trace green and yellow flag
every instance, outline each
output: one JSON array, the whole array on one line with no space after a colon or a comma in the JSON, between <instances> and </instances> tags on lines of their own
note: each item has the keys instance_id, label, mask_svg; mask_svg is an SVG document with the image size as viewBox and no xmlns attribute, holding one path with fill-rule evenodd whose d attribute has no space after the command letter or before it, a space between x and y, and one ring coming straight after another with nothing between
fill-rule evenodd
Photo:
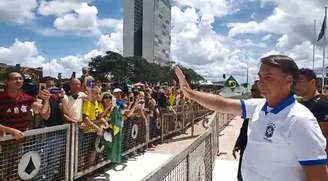
<instances>
[{"instance_id":1,"label":"green and yellow flag","mask_svg":"<svg viewBox=\"0 0 328 181\"><path fill-rule=\"evenodd\" d=\"M116 105L114 109L112 112L111 117L109 122L111 131L112 133L112 142L106 142L105 145L107 157L110 160L114 163L121 163L122 145L123 136L122 134L123 122L123 118L122 114L120 110Z\"/></svg>"}]
</instances>

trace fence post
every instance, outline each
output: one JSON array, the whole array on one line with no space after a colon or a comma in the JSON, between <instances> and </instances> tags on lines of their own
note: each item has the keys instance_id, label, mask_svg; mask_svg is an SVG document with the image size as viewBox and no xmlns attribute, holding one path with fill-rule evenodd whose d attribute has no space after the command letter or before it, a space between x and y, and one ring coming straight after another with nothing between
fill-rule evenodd
<instances>
[{"instance_id":1,"label":"fence post","mask_svg":"<svg viewBox=\"0 0 328 181\"><path fill-rule=\"evenodd\" d=\"M150 117L148 116L147 115L145 123L146 125L145 124L146 128L146 144L148 145L150 141L149 142L150 138Z\"/></svg>"},{"instance_id":2,"label":"fence post","mask_svg":"<svg viewBox=\"0 0 328 181\"><path fill-rule=\"evenodd\" d=\"M77 126L76 124L71 124L70 127L70 139L71 137L70 144L70 153L69 157L70 155L69 164L70 162L69 167L69 180L74 180L74 170L75 154L75 132L78 131Z\"/></svg>"},{"instance_id":3,"label":"fence post","mask_svg":"<svg viewBox=\"0 0 328 181\"><path fill-rule=\"evenodd\" d=\"M185 113L186 115L185 110L185 104L183 104L182 107L182 127L183 125L182 129L182 133L184 134L186 129L185 120Z\"/></svg>"},{"instance_id":4,"label":"fence post","mask_svg":"<svg viewBox=\"0 0 328 181\"><path fill-rule=\"evenodd\" d=\"M191 122L192 120L191 125L192 123L191 135L193 138L194 134L194 122L195 114L193 106L191 106L192 118Z\"/></svg>"},{"instance_id":5,"label":"fence post","mask_svg":"<svg viewBox=\"0 0 328 181\"><path fill-rule=\"evenodd\" d=\"M164 141L164 121L163 117L164 119L164 114L161 114L160 118L161 130L161 143L165 142Z\"/></svg>"}]
</instances>

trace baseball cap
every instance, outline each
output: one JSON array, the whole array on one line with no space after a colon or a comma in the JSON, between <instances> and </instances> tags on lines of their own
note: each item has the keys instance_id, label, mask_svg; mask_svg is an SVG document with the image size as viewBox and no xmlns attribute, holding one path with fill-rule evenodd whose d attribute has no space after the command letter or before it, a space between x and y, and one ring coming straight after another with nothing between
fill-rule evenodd
<instances>
[{"instance_id":1,"label":"baseball cap","mask_svg":"<svg viewBox=\"0 0 328 181\"><path fill-rule=\"evenodd\" d=\"M122 92L122 90L118 88L116 88L113 90L113 94L114 93Z\"/></svg>"}]
</instances>

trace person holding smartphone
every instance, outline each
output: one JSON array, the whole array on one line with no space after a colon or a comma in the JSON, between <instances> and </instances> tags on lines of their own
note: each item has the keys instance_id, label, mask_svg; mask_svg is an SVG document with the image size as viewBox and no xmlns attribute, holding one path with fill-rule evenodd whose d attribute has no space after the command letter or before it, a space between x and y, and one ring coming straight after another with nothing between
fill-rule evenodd
<instances>
[{"instance_id":1,"label":"person holding smartphone","mask_svg":"<svg viewBox=\"0 0 328 181\"><path fill-rule=\"evenodd\" d=\"M49 100L50 110L50 116L49 118L44 120L44 123L46 127L57 126L55 125L60 125L64 124L63 114L61 100L64 96L65 93L64 92L61 88L56 87L55 80L56 79L50 78L46 80L46 87L51 94L51 96Z\"/></svg>"},{"instance_id":2,"label":"person holding smartphone","mask_svg":"<svg viewBox=\"0 0 328 181\"><path fill-rule=\"evenodd\" d=\"M48 119L50 115L49 101L50 95L48 91L44 90L40 91L39 96L42 100L42 102L38 102L31 96L27 94L22 91L23 81L23 77L21 73L16 70L10 70L5 76L5 82L6 86L5 91L0 93L0 132L12 134L16 140L24 139L24 133L28 128L29 119L28 117L28 113L31 109L35 112L41 115L42 119Z\"/></svg>"}]
</instances>

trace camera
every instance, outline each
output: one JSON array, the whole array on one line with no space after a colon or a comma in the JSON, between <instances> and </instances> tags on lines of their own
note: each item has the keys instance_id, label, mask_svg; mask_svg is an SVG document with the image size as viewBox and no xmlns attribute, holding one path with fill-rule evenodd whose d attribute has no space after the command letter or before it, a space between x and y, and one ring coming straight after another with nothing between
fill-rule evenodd
<instances>
[{"instance_id":1,"label":"camera","mask_svg":"<svg viewBox=\"0 0 328 181\"><path fill-rule=\"evenodd\" d=\"M62 90L59 88L52 88L48 91L52 94L57 94L61 93Z\"/></svg>"}]
</instances>

